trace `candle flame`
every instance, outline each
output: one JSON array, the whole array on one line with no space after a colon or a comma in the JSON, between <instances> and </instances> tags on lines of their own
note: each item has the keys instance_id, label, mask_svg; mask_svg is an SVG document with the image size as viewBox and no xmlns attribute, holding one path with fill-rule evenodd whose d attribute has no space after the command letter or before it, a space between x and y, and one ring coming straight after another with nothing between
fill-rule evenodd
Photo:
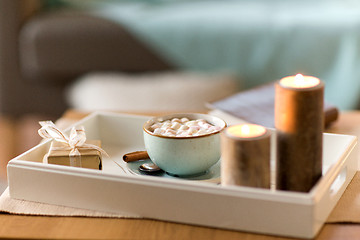
<instances>
[{"instance_id":1,"label":"candle flame","mask_svg":"<svg viewBox=\"0 0 360 240\"><path fill-rule=\"evenodd\" d=\"M250 129L249 125L243 125L242 124L241 129L242 134L247 135L251 134L250 133Z\"/></svg>"},{"instance_id":2,"label":"candle flame","mask_svg":"<svg viewBox=\"0 0 360 240\"><path fill-rule=\"evenodd\" d=\"M301 74L296 74L296 76L294 78L294 84L299 86L300 85L304 82L304 76Z\"/></svg>"}]
</instances>

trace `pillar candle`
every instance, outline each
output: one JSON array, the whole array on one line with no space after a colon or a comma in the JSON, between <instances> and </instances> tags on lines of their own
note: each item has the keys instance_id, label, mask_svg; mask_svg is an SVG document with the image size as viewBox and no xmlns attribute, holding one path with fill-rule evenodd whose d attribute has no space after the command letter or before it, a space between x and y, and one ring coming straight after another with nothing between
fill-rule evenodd
<instances>
[{"instance_id":1,"label":"pillar candle","mask_svg":"<svg viewBox=\"0 0 360 240\"><path fill-rule=\"evenodd\" d=\"M271 132L262 126L253 124L243 124L241 125L236 125L226 128L221 134L221 181L222 185L234 185L264 188L270 188L270 140Z\"/></svg>"},{"instance_id":2,"label":"pillar candle","mask_svg":"<svg viewBox=\"0 0 360 240\"><path fill-rule=\"evenodd\" d=\"M275 126L277 134L276 169L276 188L280 190L307 192L314 186L322 174L322 140L324 117L323 112L324 84L316 77L298 75L286 77L282 79L275 84Z\"/></svg>"}]
</instances>

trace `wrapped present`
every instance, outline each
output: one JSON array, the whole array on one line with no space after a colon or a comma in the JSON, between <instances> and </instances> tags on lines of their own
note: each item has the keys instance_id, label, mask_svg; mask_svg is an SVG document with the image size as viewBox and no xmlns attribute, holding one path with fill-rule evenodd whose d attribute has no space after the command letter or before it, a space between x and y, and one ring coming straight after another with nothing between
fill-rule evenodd
<instances>
[{"instance_id":1,"label":"wrapped present","mask_svg":"<svg viewBox=\"0 0 360 240\"><path fill-rule=\"evenodd\" d=\"M52 141L49 151L45 159L47 163L52 164L64 165L71 166L87 168L96 169L102 170L102 158L101 154L98 150L91 148L80 148L79 151L80 154L76 156L69 156L71 151L66 144L56 141ZM100 147L100 140L87 140L86 143L95 145Z\"/></svg>"},{"instance_id":2,"label":"wrapped present","mask_svg":"<svg viewBox=\"0 0 360 240\"><path fill-rule=\"evenodd\" d=\"M79 126L72 128L71 132L69 137L56 127L55 124L50 121L39 122L42 127L38 132L40 136L46 139L53 139L49 151L44 158L44 161L51 164L65 165L70 166L87 168L96 169L102 169L102 155L107 155L107 153L101 148L101 144L100 140L86 140L86 136L85 131L83 126Z\"/></svg>"}]
</instances>

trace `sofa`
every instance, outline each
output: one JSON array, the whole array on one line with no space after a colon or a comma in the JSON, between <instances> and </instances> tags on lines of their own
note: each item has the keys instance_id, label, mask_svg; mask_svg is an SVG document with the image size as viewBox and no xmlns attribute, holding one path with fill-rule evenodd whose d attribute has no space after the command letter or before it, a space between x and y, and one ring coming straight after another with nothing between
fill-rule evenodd
<instances>
[{"instance_id":1,"label":"sofa","mask_svg":"<svg viewBox=\"0 0 360 240\"><path fill-rule=\"evenodd\" d=\"M318 77L325 81L327 101L343 110L357 108L360 97L360 71L358 66L360 57L360 32L356 30L360 24L360 7L356 1L338 1L324 0L316 2L306 1L226 1L199 0L195 1L175 0L171 1L159 0L151 0L128 1L122 0L94 1L68 1L0 0L0 7L0 113L14 115L37 112L60 115L68 106L63 93L70 85L89 72L115 72L130 74L176 71L211 71L236 73L240 90L249 88L300 72Z\"/></svg>"},{"instance_id":2,"label":"sofa","mask_svg":"<svg viewBox=\"0 0 360 240\"><path fill-rule=\"evenodd\" d=\"M108 20L71 10L64 10L55 11L45 5L46 1L20 0L0 0L0 114L17 117L26 114L41 114L56 117L60 116L69 106L64 96L64 92L68 85L84 74L94 71L118 71L132 74L140 72L154 72L170 70L175 68L138 40L123 27Z\"/></svg>"}]
</instances>

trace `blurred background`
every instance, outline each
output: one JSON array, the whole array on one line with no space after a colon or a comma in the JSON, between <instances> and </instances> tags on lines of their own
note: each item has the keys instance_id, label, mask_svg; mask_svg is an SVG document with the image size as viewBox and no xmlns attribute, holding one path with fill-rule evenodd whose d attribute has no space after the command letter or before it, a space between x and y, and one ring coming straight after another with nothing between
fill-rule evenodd
<instances>
[{"instance_id":1,"label":"blurred background","mask_svg":"<svg viewBox=\"0 0 360 240\"><path fill-rule=\"evenodd\" d=\"M14 155L26 149L37 141L37 120L58 119L69 107L80 111L111 110L137 112L178 111L206 111L205 103L218 100L235 93L297 73L316 76L326 83L325 100L342 110L358 109L360 93L360 2L353 0L320 0L316 1L280 0L269 1L231 0L226 1L214 0L108 0L104 1L86 0L0 0L0 117L0 133L4 142L0 151ZM15 146L8 145L15 140Z\"/></svg>"}]
</instances>

